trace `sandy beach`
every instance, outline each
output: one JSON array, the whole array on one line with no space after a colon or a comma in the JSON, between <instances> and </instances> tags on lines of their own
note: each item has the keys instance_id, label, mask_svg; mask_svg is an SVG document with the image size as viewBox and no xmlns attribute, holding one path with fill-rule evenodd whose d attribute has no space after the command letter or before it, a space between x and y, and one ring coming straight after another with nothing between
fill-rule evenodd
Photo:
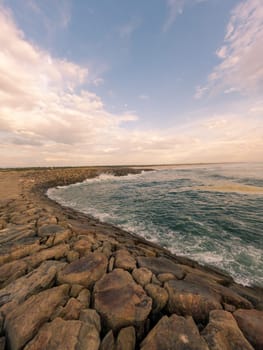
<instances>
[{"instance_id":1,"label":"sandy beach","mask_svg":"<svg viewBox=\"0 0 263 350\"><path fill-rule=\"evenodd\" d=\"M263 322L263 294L261 289L241 286L226 274L211 267L201 266L196 262L186 258L173 255L165 249L120 229L68 208L62 207L48 198L46 192L48 188L80 182L106 172L119 176L142 171L136 168L104 167L60 168L9 170L0 170L0 349L25 349L29 350L46 349L132 350L137 349L149 350L160 349L263 349L263 338L261 329Z\"/></svg>"}]
</instances>

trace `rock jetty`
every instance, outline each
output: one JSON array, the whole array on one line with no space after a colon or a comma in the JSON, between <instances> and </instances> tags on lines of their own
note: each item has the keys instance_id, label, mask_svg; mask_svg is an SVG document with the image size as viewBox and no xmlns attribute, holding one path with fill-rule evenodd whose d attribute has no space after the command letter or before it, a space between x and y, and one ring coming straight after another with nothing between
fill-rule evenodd
<instances>
[{"instance_id":1,"label":"rock jetty","mask_svg":"<svg viewBox=\"0 0 263 350\"><path fill-rule=\"evenodd\" d=\"M213 268L201 266L192 260L174 255L162 248L110 225L99 222L93 218L61 206L47 198L45 194L48 188L78 182L105 172L122 175L139 170L114 167L110 168L74 168L32 169L0 171L0 349L21 350L99 350L172 350L240 350L263 349L263 289L245 287L234 282L231 277Z\"/></svg>"}]
</instances>

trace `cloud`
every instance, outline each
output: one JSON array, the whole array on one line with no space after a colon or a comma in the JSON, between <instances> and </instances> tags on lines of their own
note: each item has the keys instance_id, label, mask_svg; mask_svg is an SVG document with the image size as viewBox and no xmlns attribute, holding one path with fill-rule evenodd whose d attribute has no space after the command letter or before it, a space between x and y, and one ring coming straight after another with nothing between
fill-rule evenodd
<instances>
[{"instance_id":1,"label":"cloud","mask_svg":"<svg viewBox=\"0 0 263 350\"><path fill-rule=\"evenodd\" d=\"M137 97L141 100L148 100L150 98L149 95L145 94L142 94Z\"/></svg>"},{"instance_id":2,"label":"cloud","mask_svg":"<svg viewBox=\"0 0 263 350\"><path fill-rule=\"evenodd\" d=\"M205 93L199 94L201 89L204 93L208 89L210 94L217 94L223 92L227 93L240 91L239 92L246 95L262 93L263 89L263 9L261 0L246 0L235 7L231 14L231 17L226 29L226 33L223 44L215 53L221 61L213 70L209 76L206 84L203 88L197 87L196 98L201 98Z\"/></svg>"},{"instance_id":3,"label":"cloud","mask_svg":"<svg viewBox=\"0 0 263 350\"><path fill-rule=\"evenodd\" d=\"M170 29L170 28L176 19L178 15L179 15L183 14L184 8L189 5L193 5L207 1L209 0L166 0L167 5L169 13L164 25L163 30L165 32Z\"/></svg>"},{"instance_id":4,"label":"cloud","mask_svg":"<svg viewBox=\"0 0 263 350\"><path fill-rule=\"evenodd\" d=\"M137 30L141 23L141 20L138 18L131 18L129 21L120 27L119 27L118 31L121 38L124 39L130 38L133 33Z\"/></svg>"}]
</instances>

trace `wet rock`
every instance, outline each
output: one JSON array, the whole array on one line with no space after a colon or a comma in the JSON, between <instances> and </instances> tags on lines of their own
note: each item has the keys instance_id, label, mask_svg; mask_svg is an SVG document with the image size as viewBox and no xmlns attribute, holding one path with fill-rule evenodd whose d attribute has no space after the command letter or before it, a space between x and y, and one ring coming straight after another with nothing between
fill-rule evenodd
<instances>
[{"instance_id":1,"label":"wet rock","mask_svg":"<svg viewBox=\"0 0 263 350\"><path fill-rule=\"evenodd\" d=\"M67 265L58 275L58 281L61 283L80 284L87 288L91 287L93 284L105 274L107 270L107 266L108 262L106 257L104 254L95 252L96 253L90 253L85 257L79 259Z\"/></svg>"},{"instance_id":2,"label":"wet rock","mask_svg":"<svg viewBox=\"0 0 263 350\"><path fill-rule=\"evenodd\" d=\"M208 318L210 311L216 309L222 309L221 302L221 297L212 290L202 285L198 285L194 283L187 281L182 281L172 280L165 283L165 287L168 292L169 297L168 302L168 311L171 313L176 313L184 316L188 315L193 317L196 322L205 322Z\"/></svg>"},{"instance_id":3,"label":"wet rock","mask_svg":"<svg viewBox=\"0 0 263 350\"><path fill-rule=\"evenodd\" d=\"M24 261L33 268L39 265L42 261L53 259L58 260L66 256L70 248L68 244L67 244L61 243L63 244L60 244L50 248L44 249L28 257L24 258Z\"/></svg>"},{"instance_id":4,"label":"wet rock","mask_svg":"<svg viewBox=\"0 0 263 350\"><path fill-rule=\"evenodd\" d=\"M250 310L240 309L234 312L234 316L236 320L239 327L245 336L252 345L257 350L263 349L263 334L262 330L263 320L263 311L255 310Z\"/></svg>"},{"instance_id":5,"label":"wet rock","mask_svg":"<svg viewBox=\"0 0 263 350\"><path fill-rule=\"evenodd\" d=\"M136 268L132 271L132 275L135 281L142 286L144 286L149 283L150 283L152 276L152 272L146 268Z\"/></svg>"},{"instance_id":6,"label":"wet rock","mask_svg":"<svg viewBox=\"0 0 263 350\"><path fill-rule=\"evenodd\" d=\"M121 249L116 252L115 261L115 267L117 268L121 268L125 270L132 271L136 266L136 261L128 251L124 249Z\"/></svg>"},{"instance_id":7,"label":"wet rock","mask_svg":"<svg viewBox=\"0 0 263 350\"><path fill-rule=\"evenodd\" d=\"M208 345L210 350L222 350L226 349L231 350L253 350L253 348L244 336L231 313L221 310L214 310L210 312L209 323L206 327L202 333Z\"/></svg>"},{"instance_id":8,"label":"wet rock","mask_svg":"<svg viewBox=\"0 0 263 350\"><path fill-rule=\"evenodd\" d=\"M130 326L131 327L122 328L119 333L117 338L116 345L116 350L133 350L135 349L136 341L136 335L134 327Z\"/></svg>"},{"instance_id":9,"label":"wet rock","mask_svg":"<svg viewBox=\"0 0 263 350\"><path fill-rule=\"evenodd\" d=\"M115 341L114 336L112 330L110 330L103 339L100 346L100 350L115 350Z\"/></svg>"},{"instance_id":10,"label":"wet rock","mask_svg":"<svg viewBox=\"0 0 263 350\"><path fill-rule=\"evenodd\" d=\"M230 289L234 291L234 292L250 301L254 306L260 310L260 306L261 306L261 310L263 310L262 306L263 304L263 293L262 288L254 287L252 288L247 286L237 285L239 284L234 284L230 286Z\"/></svg>"},{"instance_id":11,"label":"wet rock","mask_svg":"<svg viewBox=\"0 0 263 350\"><path fill-rule=\"evenodd\" d=\"M7 263L0 267L0 287L2 288L11 282L25 274L27 270L27 263L22 260L18 260Z\"/></svg>"},{"instance_id":12,"label":"wet rock","mask_svg":"<svg viewBox=\"0 0 263 350\"><path fill-rule=\"evenodd\" d=\"M170 317L164 316L150 332L141 344L141 350L168 350L172 349L181 350L209 350L207 345L204 339L200 335L198 329L193 320L191 316L186 318L178 316L174 314Z\"/></svg>"},{"instance_id":13,"label":"wet rock","mask_svg":"<svg viewBox=\"0 0 263 350\"><path fill-rule=\"evenodd\" d=\"M139 267L144 267L150 270L155 274L158 275L162 273L171 273L178 279L182 279L185 275L184 271L175 263L172 261L166 258L162 257L153 258L149 257L138 257L137 260Z\"/></svg>"},{"instance_id":14,"label":"wet rock","mask_svg":"<svg viewBox=\"0 0 263 350\"><path fill-rule=\"evenodd\" d=\"M11 301L15 301L19 303L25 300L27 297L37 293L51 286L55 279L58 269L63 267L65 265L60 262L54 262L48 261L43 263L36 269L24 276L17 279L4 288L0 290L0 306Z\"/></svg>"},{"instance_id":15,"label":"wet rock","mask_svg":"<svg viewBox=\"0 0 263 350\"><path fill-rule=\"evenodd\" d=\"M121 269L114 269L113 272L109 273L96 283L94 289L94 301L95 309L99 312L105 323L107 328L110 328L116 330L129 325L139 325L143 324L151 310L152 301L146 294L142 287L135 283L133 279L129 273Z\"/></svg>"},{"instance_id":16,"label":"wet rock","mask_svg":"<svg viewBox=\"0 0 263 350\"><path fill-rule=\"evenodd\" d=\"M94 325L98 332L99 334L101 331L101 326L100 317L96 310L92 309L84 309L86 310L81 310L79 319L83 322Z\"/></svg>"},{"instance_id":17,"label":"wet rock","mask_svg":"<svg viewBox=\"0 0 263 350\"><path fill-rule=\"evenodd\" d=\"M25 348L25 350L63 350L67 349L71 350L99 350L100 341L98 333L95 327L91 325L85 323L78 320L74 320L66 321L60 318L55 318L51 323L47 323L41 328L39 332L36 336Z\"/></svg>"},{"instance_id":18,"label":"wet rock","mask_svg":"<svg viewBox=\"0 0 263 350\"><path fill-rule=\"evenodd\" d=\"M38 331L41 325L48 321L52 314L59 305L64 305L68 297L69 286L65 285L46 290L36 295L32 296L23 303L14 308L6 317L5 324L5 329L10 347L13 350L17 350L22 348Z\"/></svg>"},{"instance_id":19,"label":"wet rock","mask_svg":"<svg viewBox=\"0 0 263 350\"><path fill-rule=\"evenodd\" d=\"M80 312L83 307L83 306L78 300L74 298L70 298L65 306L59 315L59 317L60 317L66 320L75 320L79 318Z\"/></svg>"},{"instance_id":20,"label":"wet rock","mask_svg":"<svg viewBox=\"0 0 263 350\"><path fill-rule=\"evenodd\" d=\"M153 302L153 310L154 312L158 312L162 310L165 306L167 304L168 298L168 294L166 290L166 289L154 284L147 284L145 287L145 289L148 295L152 298Z\"/></svg>"},{"instance_id":21,"label":"wet rock","mask_svg":"<svg viewBox=\"0 0 263 350\"><path fill-rule=\"evenodd\" d=\"M83 289L79 294L77 298L78 301L85 307L89 307L90 303L90 291L87 289Z\"/></svg>"}]
</instances>

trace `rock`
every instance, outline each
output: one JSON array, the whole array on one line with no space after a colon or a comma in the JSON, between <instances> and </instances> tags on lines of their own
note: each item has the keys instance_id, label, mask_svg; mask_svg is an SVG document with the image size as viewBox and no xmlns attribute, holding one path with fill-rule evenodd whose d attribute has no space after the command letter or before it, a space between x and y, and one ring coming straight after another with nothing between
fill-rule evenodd
<instances>
[{"instance_id":1,"label":"rock","mask_svg":"<svg viewBox=\"0 0 263 350\"><path fill-rule=\"evenodd\" d=\"M44 249L28 257L24 258L24 261L33 268L39 265L42 261L53 259L58 260L66 256L70 248L68 244L61 243L61 244L55 246L50 248Z\"/></svg>"},{"instance_id":2,"label":"rock","mask_svg":"<svg viewBox=\"0 0 263 350\"><path fill-rule=\"evenodd\" d=\"M77 298L79 294L84 288L82 285L77 284L73 284L70 291L70 296L76 298Z\"/></svg>"},{"instance_id":3,"label":"rock","mask_svg":"<svg viewBox=\"0 0 263 350\"><path fill-rule=\"evenodd\" d=\"M90 309L84 309L86 310L81 310L79 319L83 322L94 325L98 332L99 334L101 331L101 326L100 317L96 310Z\"/></svg>"},{"instance_id":4,"label":"rock","mask_svg":"<svg viewBox=\"0 0 263 350\"><path fill-rule=\"evenodd\" d=\"M108 272L111 272L113 270L114 266L115 258L112 256L109 261L108 268Z\"/></svg>"},{"instance_id":5,"label":"rock","mask_svg":"<svg viewBox=\"0 0 263 350\"><path fill-rule=\"evenodd\" d=\"M263 303L263 293L262 288L256 287L251 288L253 287L244 286L236 284L234 284L230 286L230 289L237 293L239 295L245 298L251 302L255 307L259 309L260 304L262 307ZM263 308L260 309L263 310Z\"/></svg>"},{"instance_id":6,"label":"rock","mask_svg":"<svg viewBox=\"0 0 263 350\"><path fill-rule=\"evenodd\" d=\"M5 350L6 348L6 338L4 337L0 337L0 350Z\"/></svg>"},{"instance_id":7,"label":"rock","mask_svg":"<svg viewBox=\"0 0 263 350\"><path fill-rule=\"evenodd\" d=\"M38 227L46 225L56 225L58 221L56 216L46 216L42 217L39 217L39 220L38 218L37 223Z\"/></svg>"},{"instance_id":8,"label":"rock","mask_svg":"<svg viewBox=\"0 0 263 350\"><path fill-rule=\"evenodd\" d=\"M48 321L52 314L59 305L64 305L68 298L69 286L67 285L64 285L46 290L36 295L32 296L23 303L15 308L6 316L5 325L5 329L10 347L13 350L17 350L22 348L38 331L41 325Z\"/></svg>"},{"instance_id":9,"label":"rock","mask_svg":"<svg viewBox=\"0 0 263 350\"><path fill-rule=\"evenodd\" d=\"M4 230L2 229L6 228L7 224L6 220L2 219L0 219L0 230Z\"/></svg>"},{"instance_id":10,"label":"rock","mask_svg":"<svg viewBox=\"0 0 263 350\"><path fill-rule=\"evenodd\" d=\"M0 267L0 287L2 288L11 282L22 276L26 273L27 269L27 263L22 260L16 260L11 262L7 263Z\"/></svg>"},{"instance_id":11,"label":"rock","mask_svg":"<svg viewBox=\"0 0 263 350\"><path fill-rule=\"evenodd\" d=\"M136 268L132 271L132 275L135 281L142 286L144 286L149 283L150 283L152 276L152 272L146 268Z\"/></svg>"},{"instance_id":12,"label":"rock","mask_svg":"<svg viewBox=\"0 0 263 350\"><path fill-rule=\"evenodd\" d=\"M138 326L144 323L151 310L152 301L146 294L142 287L135 283L130 274L126 271L119 269L114 269L113 272L109 273L96 283L94 289L94 302L95 308L100 314L108 329L117 330L125 326L134 325Z\"/></svg>"},{"instance_id":13,"label":"rock","mask_svg":"<svg viewBox=\"0 0 263 350\"><path fill-rule=\"evenodd\" d=\"M98 333L95 327L91 325L85 323L78 320L65 321L60 318L56 318L50 323L46 323L40 330L33 340L29 342L27 346L23 349L28 350L87 350L99 350L100 341Z\"/></svg>"},{"instance_id":14,"label":"rock","mask_svg":"<svg viewBox=\"0 0 263 350\"><path fill-rule=\"evenodd\" d=\"M117 268L121 268L125 270L132 271L136 266L136 261L128 251L124 249L121 249L116 252L115 261L115 267Z\"/></svg>"},{"instance_id":15,"label":"rock","mask_svg":"<svg viewBox=\"0 0 263 350\"><path fill-rule=\"evenodd\" d=\"M170 317L164 316L150 332L141 344L141 350L169 350L173 349L180 350L209 350L207 345L204 339L200 335L198 329L193 320L192 317L185 318L174 314Z\"/></svg>"},{"instance_id":16,"label":"rock","mask_svg":"<svg viewBox=\"0 0 263 350\"><path fill-rule=\"evenodd\" d=\"M117 339L116 346L116 350L133 350L135 349L136 341L136 335L134 327L130 326L131 327L122 328L119 333Z\"/></svg>"},{"instance_id":17,"label":"rock","mask_svg":"<svg viewBox=\"0 0 263 350\"><path fill-rule=\"evenodd\" d=\"M61 283L80 284L87 288L91 287L91 286L105 274L107 270L107 266L108 262L106 257L104 254L95 252L96 253L89 253L87 256L73 262L66 266L58 275L58 281Z\"/></svg>"},{"instance_id":18,"label":"rock","mask_svg":"<svg viewBox=\"0 0 263 350\"><path fill-rule=\"evenodd\" d=\"M79 294L77 298L77 299L85 308L89 307L90 303L90 291L87 289L83 289Z\"/></svg>"},{"instance_id":19,"label":"rock","mask_svg":"<svg viewBox=\"0 0 263 350\"><path fill-rule=\"evenodd\" d=\"M171 273L164 273L160 274L157 276L158 280L162 283L166 282L170 280L176 279L176 277Z\"/></svg>"},{"instance_id":20,"label":"rock","mask_svg":"<svg viewBox=\"0 0 263 350\"><path fill-rule=\"evenodd\" d=\"M206 287L202 285L198 285L194 283L186 281L171 280L165 283L165 287L168 292L169 297L168 302L168 312L173 313L184 316L188 315L193 317L196 322L205 322L208 318L210 311L216 309L222 309L221 302L221 297L213 291Z\"/></svg>"},{"instance_id":21,"label":"rock","mask_svg":"<svg viewBox=\"0 0 263 350\"><path fill-rule=\"evenodd\" d=\"M66 320L75 320L79 318L80 312L83 307L83 306L78 300L74 298L70 298L60 314L58 316Z\"/></svg>"},{"instance_id":22,"label":"rock","mask_svg":"<svg viewBox=\"0 0 263 350\"><path fill-rule=\"evenodd\" d=\"M79 259L79 253L73 250L70 250L67 254L67 261L70 263L78 259Z\"/></svg>"},{"instance_id":23,"label":"rock","mask_svg":"<svg viewBox=\"0 0 263 350\"><path fill-rule=\"evenodd\" d=\"M256 350L260 350L263 349L263 334L262 330L263 320L263 311L255 310L250 310L240 309L234 312L234 316L240 329L248 340L253 346Z\"/></svg>"},{"instance_id":24,"label":"rock","mask_svg":"<svg viewBox=\"0 0 263 350\"><path fill-rule=\"evenodd\" d=\"M170 260L166 258L162 257L155 257L157 258L151 257L138 257L137 260L139 267L144 267L150 270L155 274L158 275L162 273L172 273L177 279L181 279L184 278L185 274L184 272L177 264Z\"/></svg>"},{"instance_id":25,"label":"rock","mask_svg":"<svg viewBox=\"0 0 263 350\"><path fill-rule=\"evenodd\" d=\"M154 312L158 312L162 310L165 306L167 304L168 298L168 294L166 290L166 289L154 284L147 284L145 287L145 289L148 295L152 298L153 302L153 310Z\"/></svg>"},{"instance_id":26,"label":"rock","mask_svg":"<svg viewBox=\"0 0 263 350\"><path fill-rule=\"evenodd\" d=\"M11 301L15 301L19 303L25 300L29 296L37 293L44 289L49 288L53 283L55 279L58 269L65 265L64 263L51 261L47 261L42 263L39 267L28 274L24 276L17 279L4 288L0 290L0 306Z\"/></svg>"},{"instance_id":27,"label":"rock","mask_svg":"<svg viewBox=\"0 0 263 350\"><path fill-rule=\"evenodd\" d=\"M162 284L156 276L154 273L152 276L151 283L159 286L162 286Z\"/></svg>"},{"instance_id":28,"label":"rock","mask_svg":"<svg viewBox=\"0 0 263 350\"><path fill-rule=\"evenodd\" d=\"M78 252L80 257L82 257L89 253L90 253L92 244L88 241L85 239L80 239L74 244L73 249Z\"/></svg>"},{"instance_id":29,"label":"rock","mask_svg":"<svg viewBox=\"0 0 263 350\"><path fill-rule=\"evenodd\" d=\"M66 230L65 228L61 226L56 224L51 224L53 225L47 225L41 226L38 230L38 236L42 237L46 237L53 236L57 234L65 231Z\"/></svg>"},{"instance_id":30,"label":"rock","mask_svg":"<svg viewBox=\"0 0 263 350\"><path fill-rule=\"evenodd\" d=\"M202 333L208 345L210 350L219 350L223 349L232 350L253 350L253 348L246 339L241 331L238 326L232 314L226 311L220 310L214 310L210 312L209 320L208 324Z\"/></svg>"},{"instance_id":31,"label":"rock","mask_svg":"<svg viewBox=\"0 0 263 350\"><path fill-rule=\"evenodd\" d=\"M245 308L249 309L252 308L252 304L246 299L243 297L239 295L229 288L223 286L219 284L212 280L193 274L187 274L185 281L189 281L194 283L197 285L202 285L206 288L208 288L216 293L221 295L222 297L223 302L228 303L226 304L231 304L238 308Z\"/></svg>"},{"instance_id":32,"label":"rock","mask_svg":"<svg viewBox=\"0 0 263 350\"><path fill-rule=\"evenodd\" d=\"M100 348L99 350L115 350L115 341L114 336L112 330L110 330L103 339L101 343Z\"/></svg>"}]
</instances>

